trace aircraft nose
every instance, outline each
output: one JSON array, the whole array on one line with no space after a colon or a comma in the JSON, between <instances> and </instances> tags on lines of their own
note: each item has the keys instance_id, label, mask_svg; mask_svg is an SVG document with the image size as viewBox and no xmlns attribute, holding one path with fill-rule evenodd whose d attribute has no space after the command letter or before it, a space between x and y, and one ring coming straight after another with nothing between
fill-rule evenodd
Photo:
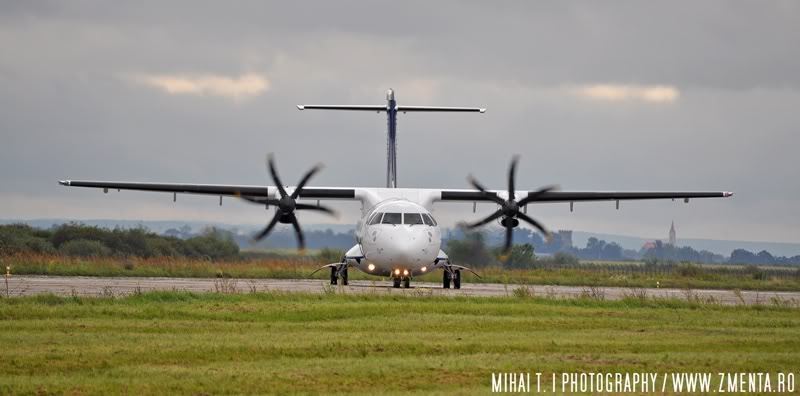
<instances>
[{"instance_id":1,"label":"aircraft nose","mask_svg":"<svg viewBox=\"0 0 800 396\"><path fill-rule=\"evenodd\" d=\"M414 229L413 226L408 229L401 230L397 230L398 232L386 235L380 235L384 238L381 249L379 249L378 254L389 263L396 265L409 265L416 264L423 261L427 261L430 254L430 250L428 236L422 229ZM432 253L435 255L439 251Z\"/></svg>"}]
</instances>

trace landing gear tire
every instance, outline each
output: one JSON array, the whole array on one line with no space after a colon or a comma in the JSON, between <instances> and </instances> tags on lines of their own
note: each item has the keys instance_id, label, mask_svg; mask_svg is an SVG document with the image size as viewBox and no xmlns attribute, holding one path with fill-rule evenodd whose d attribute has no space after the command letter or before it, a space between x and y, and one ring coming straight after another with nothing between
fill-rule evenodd
<instances>
[{"instance_id":1,"label":"landing gear tire","mask_svg":"<svg viewBox=\"0 0 800 396\"><path fill-rule=\"evenodd\" d=\"M461 285L461 270L455 270L454 272L453 281L453 285L454 289L460 289Z\"/></svg>"},{"instance_id":2,"label":"landing gear tire","mask_svg":"<svg viewBox=\"0 0 800 396\"><path fill-rule=\"evenodd\" d=\"M342 284L346 286L349 285L348 275L348 271L346 268L340 271L340 275L342 280Z\"/></svg>"},{"instance_id":3,"label":"landing gear tire","mask_svg":"<svg viewBox=\"0 0 800 396\"><path fill-rule=\"evenodd\" d=\"M451 278L450 272L446 269L444 269L443 274L443 287L444 289L448 289L450 288Z\"/></svg>"},{"instance_id":4,"label":"landing gear tire","mask_svg":"<svg viewBox=\"0 0 800 396\"><path fill-rule=\"evenodd\" d=\"M407 289L410 288L410 277L405 277L403 280L403 287Z\"/></svg>"},{"instance_id":5,"label":"landing gear tire","mask_svg":"<svg viewBox=\"0 0 800 396\"><path fill-rule=\"evenodd\" d=\"M401 283L401 279L399 277L395 277L394 279L393 277L393 288L400 288Z\"/></svg>"},{"instance_id":6,"label":"landing gear tire","mask_svg":"<svg viewBox=\"0 0 800 396\"><path fill-rule=\"evenodd\" d=\"M335 266L332 266L330 269L330 284L333 285L337 285L338 281L337 272L337 270Z\"/></svg>"}]
</instances>

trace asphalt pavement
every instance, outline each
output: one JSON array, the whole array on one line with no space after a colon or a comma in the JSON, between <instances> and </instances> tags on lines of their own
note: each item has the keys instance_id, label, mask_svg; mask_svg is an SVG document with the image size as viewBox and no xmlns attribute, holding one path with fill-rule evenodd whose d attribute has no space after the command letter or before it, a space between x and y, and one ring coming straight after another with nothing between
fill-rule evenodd
<instances>
[{"instance_id":1,"label":"asphalt pavement","mask_svg":"<svg viewBox=\"0 0 800 396\"><path fill-rule=\"evenodd\" d=\"M14 296L48 293L65 296L75 295L84 296L118 296L154 290L169 290L199 292L236 292L240 293L270 291L320 293L330 291L332 286L325 280L279 279L247 279L96 277L28 276L12 276L9 280L9 295ZM442 288L441 284L424 282L412 282L411 289L394 289L388 281L351 281L349 286L333 286L337 293L409 294L423 296L431 295L501 297L515 295L515 289L523 288L532 295L553 298L573 298L588 294L608 300L617 300L629 296L642 296L667 298L711 300L723 304L772 304L774 299L795 304L800 303L800 292L744 291L737 292L730 290L687 290L663 288L636 289L615 287L594 288L577 286L561 286L501 284L463 284L460 290ZM5 284L0 283L0 293L5 294Z\"/></svg>"}]
</instances>

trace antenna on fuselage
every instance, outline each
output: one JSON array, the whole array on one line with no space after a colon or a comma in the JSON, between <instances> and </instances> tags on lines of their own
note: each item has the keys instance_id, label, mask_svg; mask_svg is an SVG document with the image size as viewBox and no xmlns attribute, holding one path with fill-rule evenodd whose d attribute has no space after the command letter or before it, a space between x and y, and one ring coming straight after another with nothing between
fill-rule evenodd
<instances>
[{"instance_id":1,"label":"antenna on fuselage","mask_svg":"<svg viewBox=\"0 0 800 396\"><path fill-rule=\"evenodd\" d=\"M340 110L363 111L374 111L378 112L385 111L387 114L387 175L386 184L387 188L397 188L397 182L396 140L397 132L397 112L473 112L484 113L486 108L464 107L417 106L398 106L395 99L395 92L390 88L387 92L387 105L297 105L299 110L311 109L316 110Z\"/></svg>"}]
</instances>

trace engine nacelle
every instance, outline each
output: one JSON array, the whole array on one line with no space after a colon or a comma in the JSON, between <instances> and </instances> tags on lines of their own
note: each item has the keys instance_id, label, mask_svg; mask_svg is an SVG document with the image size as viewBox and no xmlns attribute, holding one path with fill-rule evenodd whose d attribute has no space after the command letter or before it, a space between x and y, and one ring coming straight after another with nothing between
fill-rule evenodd
<instances>
[{"instance_id":1,"label":"engine nacelle","mask_svg":"<svg viewBox=\"0 0 800 396\"><path fill-rule=\"evenodd\" d=\"M513 228L517 227L519 224L519 220L515 219L517 218L511 218L505 217L501 219L500 224L504 227L509 227L509 225Z\"/></svg>"}]
</instances>

